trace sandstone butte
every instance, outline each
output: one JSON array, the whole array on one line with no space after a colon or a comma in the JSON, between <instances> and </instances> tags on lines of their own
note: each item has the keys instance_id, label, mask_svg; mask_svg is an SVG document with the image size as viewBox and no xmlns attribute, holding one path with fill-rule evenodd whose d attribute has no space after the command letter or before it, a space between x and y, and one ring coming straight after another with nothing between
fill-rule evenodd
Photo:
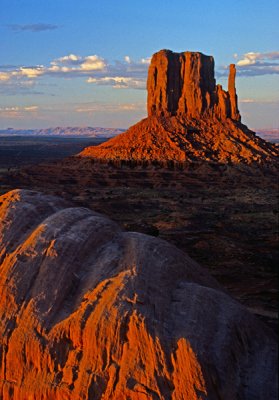
<instances>
[{"instance_id":1,"label":"sandstone butte","mask_svg":"<svg viewBox=\"0 0 279 400\"><path fill-rule=\"evenodd\" d=\"M162 240L139 233L124 232L111 220L86 208L72 207L63 200L34 191L14 190L0 197L0 399L5 400L193 400L275 400L277 396L276 361L277 357L275 336L269 329L226 293L210 275L184 253Z\"/></svg>"},{"instance_id":2,"label":"sandstone butte","mask_svg":"<svg viewBox=\"0 0 279 400\"><path fill-rule=\"evenodd\" d=\"M241 122L241 118L238 108L235 81L236 72L235 65L230 65L228 81L228 91L224 90L221 85L217 84L214 77L214 58L198 52L191 52L175 53L169 50L161 50L153 55L149 69L147 83L147 105L148 117L131 127L125 132L107 142L95 147L89 147L80 153L78 157L88 157L101 160L151 161L172 161L182 163L204 160L225 163L261 163L267 161L273 161L278 155L278 151L275 146L258 137Z\"/></svg>"}]
</instances>

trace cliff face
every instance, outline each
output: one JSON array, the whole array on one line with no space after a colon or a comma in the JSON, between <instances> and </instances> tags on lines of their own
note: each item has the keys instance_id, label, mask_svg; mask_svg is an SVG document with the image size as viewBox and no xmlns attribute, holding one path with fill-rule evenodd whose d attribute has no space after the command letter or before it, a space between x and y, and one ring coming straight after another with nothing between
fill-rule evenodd
<instances>
[{"instance_id":1,"label":"cliff face","mask_svg":"<svg viewBox=\"0 0 279 400\"><path fill-rule=\"evenodd\" d=\"M166 242L146 235L121 231L117 225L103 216L84 208L74 208L57 198L30 191L16 190L0 197L0 346L0 397L4 400L36 399L41 400L154 400L243 399L276 400L276 342L271 332L235 301L231 299L205 271L185 254Z\"/></svg>"},{"instance_id":2,"label":"cliff face","mask_svg":"<svg viewBox=\"0 0 279 400\"><path fill-rule=\"evenodd\" d=\"M147 102L148 116L159 115L171 116L176 115L191 118L200 118L204 116L213 116L215 115L221 119L231 118L239 122L240 116L237 107L237 100L235 86L235 66L231 64L229 76L228 92L224 91L220 85L216 86L216 82L214 76L214 61L213 57L197 52L174 53L168 50L163 50L153 55L149 70L147 84L148 97Z\"/></svg>"},{"instance_id":3,"label":"cliff face","mask_svg":"<svg viewBox=\"0 0 279 400\"><path fill-rule=\"evenodd\" d=\"M163 50L153 55L149 70L147 84L148 97L147 102L148 116L159 115L171 116L176 115L191 118L201 118L205 116L216 116L220 119L230 118L236 121L240 121L240 116L237 106L237 99L235 85L235 78L236 72L235 65L231 64L228 81L228 92L224 91L220 85L216 86L216 82L214 76L214 61L213 57L197 52L174 53L168 50Z\"/></svg>"},{"instance_id":4,"label":"cliff face","mask_svg":"<svg viewBox=\"0 0 279 400\"><path fill-rule=\"evenodd\" d=\"M169 50L162 50L153 55L149 69L147 84L147 105L148 117L133 126L126 132L99 146L86 148L79 156L103 160L148 161L161 161L190 162L198 160L212 161L226 163L260 163L274 161L278 154L278 150L275 146L256 137L254 133L241 123L241 117L238 109L235 82L236 70L234 65L230 65L228 80L228 91L223 90L222 86L216 83L214 76L214 58L198 52L191 52L175 53Z\"/></svg>"}]
</instances>

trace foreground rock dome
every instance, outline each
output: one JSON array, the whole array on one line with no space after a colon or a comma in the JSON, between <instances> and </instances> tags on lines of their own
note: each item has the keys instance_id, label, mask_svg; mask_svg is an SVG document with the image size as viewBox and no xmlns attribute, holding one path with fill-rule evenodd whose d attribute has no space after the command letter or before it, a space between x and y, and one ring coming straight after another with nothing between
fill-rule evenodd
<instances>
[{"instance_id":1,"label":"foreground rock dome","mask_svg":"<svg viewBox=\"0 0 279 400\"><path fill-rule=\"evenodd\" d=\"M276 341L271 331L229 296L205 270L177 248L159 239L142 234L122 231L116 224L102 215L84 208L74 207L58 198L32 191L15 190L0 197L0 383L0 397L4 400L36 399L41 400L63 399L122 400L181 400L210 399L275 400L277 395L276 381Z\"/></svg>"},{"instance_id":2,"label":"foreground rock dome","mask_svg":"<svg viewBox=\"0 0 279 400\"><path fill-rule=\"evenodd\" d=\"M278 151L275 146L258 137L242 123L238 107L235 83L236 70L234 64L230 65L228 81L228 91L224 90L221 85L217 84L214 75L214 59L199 52L191 52L175 53L169 50L161 50L153 55L149 69L147 83L147 109L148 117L133 126L123 133L105 143L95 147L87 147L79 156L92 158L100 160L151 161L171 161L183 163L199 160L215 161L225 163L261 163L265 161L273 161L278 155Z\"/></svg>"}]
</instances>

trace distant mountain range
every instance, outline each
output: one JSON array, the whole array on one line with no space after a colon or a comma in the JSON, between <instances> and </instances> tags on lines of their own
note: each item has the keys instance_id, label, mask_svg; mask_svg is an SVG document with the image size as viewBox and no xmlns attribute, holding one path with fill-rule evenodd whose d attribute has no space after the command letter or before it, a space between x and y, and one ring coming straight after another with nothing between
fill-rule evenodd
<instances>
[{"instance_id":1,"label":"distant mountain range","mask_svg":"<svg viewBox=\"0 0 279 400\"><path fill-rule=\"evenodd\" d=\"M54 128L34 129L26 129L28 130L20 129L15 129L11 128L5 129L0 130L0 136L42 136L65 137L81 137L89 138L87 137L98 138L110 138L119 134L125 131L124 129L113 128L91 127L52 127Z\"/></svg>"},{"instance_id":2,"label":"distant mountain range","mask_svg":"<svg viewBox=\"0 0 279 400\"><path fill-rule=\"evenodd\" d=\"M279 143L279 128L275 128L273 129L260 129L256 130L257 135L266 140L271 142L278 143Z\"/></svg>"},{"instance_id":3,"label":"distant mountain range","mask_svg":"<svg viewBox=\"0 0 279 400\"><path fill-rule=\"evenodd\" d=\"M125 129L115 128L89 127L49 127L51 128L35 129L17 129L9 128L0 130L0 136L42 136L65 137L79 137L90 138L88 137L97 138L110 138L115 136L125 131ZM272 142L279 143L279 129L275 128L273 129L257 129L256 131L257 135L266 140Z\"/></svg>"}]
</instances>

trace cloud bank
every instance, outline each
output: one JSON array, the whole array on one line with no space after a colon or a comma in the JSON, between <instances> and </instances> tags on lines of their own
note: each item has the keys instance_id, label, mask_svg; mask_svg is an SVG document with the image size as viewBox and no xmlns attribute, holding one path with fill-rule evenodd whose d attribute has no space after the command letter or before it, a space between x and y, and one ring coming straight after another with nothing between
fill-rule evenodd
<instances>
[{"instance_id":1,"label":"cloud bank","mask_svg":"<svg viewBox=\"0 0 279 400\"><path fill-rule=\"evenodd\" d=\"M53 60L47 65L21 66L14 68L5 65L4 68L0 68L0 92L6 89L8 94L17 90L21 91L25 87L32 84L34 86L38 79L44 76L67 78L83 78L87 83L99 85L110 86L117 89L124 88L141 89L145 89L148 66L150 62L150 58L143 58L138 61L132 60L129 56L125 56L123 61L117 61L110 63L99 55L89 55L84 57L74 54L69 54Z\"/></svg>"},{"instance_id":2,"label":"cloud bank","mask_svg":"<svg viewBox=\"0 0 279 400\"><path fill-rule=\"evenodd\" d=\"M94 54L83 56L71 53L50 61L48 65L40 65L14 66L4 65L0 66L0 92L7 95L20 94L40 94L35 88L37 83L44 77L67 78L73 79L78 78L82 79L89 84L101 86L109 86L115 89L137 89L141 90L146 88L146 82L148 67L150 63L150 57L145 58L135 61L127 54L122 61L116 60L111 63L101 56ZM238 76L247 77L275 74L279 74L279 53L278 51L264 53L256 52L248 52L239 57L236 53L234 57L236 60ZM217 68L216 74L217 78L227 76L228 66Z\"/></svg>"},{"instance_id":3,"label":"cloud bank","mask_svg":"<svg viewBox=\"0 0 279 400\"><path fill-rule=\"evenodd\" d=\"M0 117L5 118L24 118L31 113L35 113L38 111L39 107L35 105L30 105L32 106L16 106L4 107L0 107Z\"/></svg>"},{"instance_id":4,"label":"cloud bank","mask_svg":"<svg viewBox=\"0 0 279 400\"><path fill-rule=\"evenodd\" d=\"M249 52L244 54L236 63L239 76L255 76L275 74L279 74L279 54L278 50L273 52L268 52L264 53L256 52Z\"/></svg>"},{"instance_id":5,"label":"cloud bank","mask_svg":"<svg viewBox=\"0 0 279 400\"><path fill-rule=\"evenodd\" d=\"M109 116L114 117L120 116L125 119L137 116L137 117L141 118L145 115L146 109L145 102L126 103L100 102L89 102L85 103L69 103L46 105L40 105L40 106L32 104L28 105L12 105L0 107L0 121L4 124L10 125L10 121L20 121L20 123L32 120L32 123L36 123L36 121L48 121L52 124L54 120L58 123L61 118L68 120L69 116L75 116L75 120L80 121L83 125L85 120L90 121L93 117L94 119L106 115L107 120Z\"/></svg>"}]
</instances>

